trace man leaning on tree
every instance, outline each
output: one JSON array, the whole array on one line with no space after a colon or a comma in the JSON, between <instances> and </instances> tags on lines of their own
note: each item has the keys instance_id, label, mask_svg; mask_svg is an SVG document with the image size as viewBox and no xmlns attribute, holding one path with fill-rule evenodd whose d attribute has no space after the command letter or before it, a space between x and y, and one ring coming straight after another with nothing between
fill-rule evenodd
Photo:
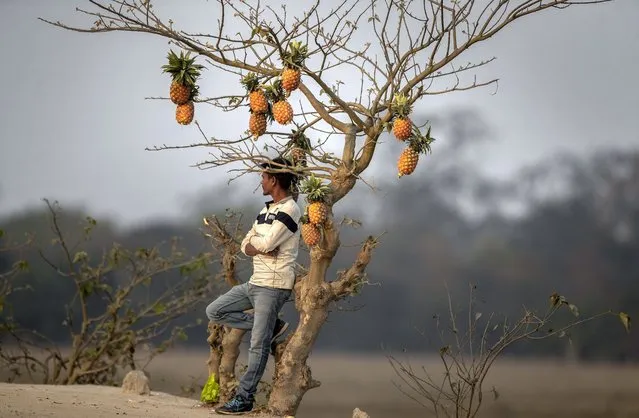
<instances>
[{"instance_id":1,"label":"man leaning on tree","mask_svg":"<svg viewBox=\"0 0 639 418\"><path fill-rule=\"evenodd\" d=\"M257 386L264 372L272 346L284 333L288 327L288 323L280 319L278 315L286 300L290 297L295 282L295 263L297 258L300 235L298 224L302 213L292 194L297 182L297 176L282 169L291 165L286 159L279 157L268 163L262 164L261 183L263 195L270 195L272 200L266 203L241 244L241 251L253 259L253 273L248 282L235 286L212 302L206 309L208 320L233 328L237 328L251 331L251 335L247 370L241 378L234 398L222 406L216 409L216 413L235 415L252 411ZM253 308L254 314L244 312Z\"/></svg>"}]
</instances>

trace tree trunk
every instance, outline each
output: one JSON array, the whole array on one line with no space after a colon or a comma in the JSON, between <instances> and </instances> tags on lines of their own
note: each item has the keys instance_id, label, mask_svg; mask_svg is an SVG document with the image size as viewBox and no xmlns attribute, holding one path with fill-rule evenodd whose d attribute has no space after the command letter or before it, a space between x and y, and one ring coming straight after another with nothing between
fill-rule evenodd
<instances>
[{"instance_id":1,"label":"tree trunk","mask_svg":"<svg viewBox=\"0 0 639 418\"><path fill-rule=\"evenodd\" d=\"M209 376L215 373L215 379L220 387L218 403L223 403L230 399L237 384L235 376L235 368L237 359L240 353L239 345L247 330L233 329L209 322L209 335L208 340L210 347L210 354L207 363L209 371Z\"/></svg>"},{"instance_id":2,"label":"tree trunk","mask_svg":"<svg viewBox=\"0 0 639 418\"><path fill-rule=\"evenodd\" d=\"M274 414L283 415L294 415L305 393L309 390L319 386L320 382L313 379L310 368L306 362L322 327L328 315L328 306L330 299L330 288L328 284L324 283L316 287L311 286L307 283L302 286L302 290L299 325L288 341L276 366L276 375L274 376L273 389L269 399L269 408Z\"/></svg>"},{"instance_id":3,"label":"tree trunk","mask_svg":"<svg viewBox=\"0 0 639 418\"><path fill-rule=\"evenodd\" d=\"M221 363L222 349L222 341L224 333L224 328L213 322L210 321L207 328L209 334L207 341L210 347L210 353L207 362L209 376L215 375L215 381L219 384L219 368Z\"/></svg>"},{"instance_id":4,"label":"tree trunk","mask_svg":"<svg viewBox=\"0 0 639 418\"><path fill-rule=\"evenodd\" d=\"M329 220L325 226L323 240L320 247L312 248L311 253L311 262L308 274L296 287L296 307L300 314L298 327L286 342L281 354L276 356L276 371L274 376L273 387L269 400L269 410L275 415L294 415L305 393L309 390L319 386L320 382L313 379L310 368L306 363L321 329L328 315L328 306L333 299L333 295L330 284L325 281L327 270L339 246L339 233Z\"/></svg>"},{"instance_id":5,"label":"tree trunk","mask_svg":"<svg viewBox=\"0 0 639 418\"><path fill-rule=\"evenodd\" d=\"M237 385L235 374L236 361L240 353L239 347L246 330L228 328L210 321L208 327L209 336L207 340L210 346L210 354L207 361L209 377L213 374L220 388L218 399L218 403L223 403L230 399ZM240 250L239 240L227 230L227 223L222 223L217 217L213 216L204 219L205 225L209 227L212 234L210 236L215 240L218 247L222 249L222 274L227 284L232 287L239 284L236 275L236 257Z\"/></svg>"}]
</instances>

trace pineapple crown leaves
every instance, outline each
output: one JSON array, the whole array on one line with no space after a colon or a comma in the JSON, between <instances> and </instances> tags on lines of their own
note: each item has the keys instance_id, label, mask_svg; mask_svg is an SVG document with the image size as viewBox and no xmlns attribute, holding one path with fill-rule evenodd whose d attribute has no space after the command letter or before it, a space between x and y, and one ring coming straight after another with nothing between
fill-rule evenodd
<instances>
[{"instance_id":1,"label":"pineapple crown leaves","mask_svg":"<svg viewBox=\"0 0 639 418\"><path fill-rule=\"evenodd\" d=\"M421 133L418 128L414 127L412 136L409 140L409 145L412 149L418 153L426 154L431 152L431 145L436 139L430 136L431 131L431 127L429 126L425 134Z\"/></svg>"},{"instance_id":2,"label":"pineapple crown leaves","mask_svg":"<svg viewBox=\"0 0 639 418\"><path fill-rule=\"evenodd\" d=\"M302 68L304 61L308 56L308 49L307 45L303 45L301 41L291 41L288 46L288 51L283 52L282 58L284 65L289 68Z\"/></svg>"},{"instance_id":3,"label":"pineapple crown leaves","mask_svg":"<svg viewBox=\"0 0 639 418\"><path fill-rule=\"evenodd\" d=\"M306 151L311 151L311 144L309 139L304 133L303 129L292 130L291 138L289 142L292 146L296 146Z\"/></svg>"},{"instance_id":4,"label":"pineapple crown leaves","mask_svg":"<svg viewBox=\"0 0 639 418\"><path fill-rule=\"evenodd\" d=\"M305 211L303 215L300 218L300 223L305 224L306 224L310 223L310 219L309 219L307 211Z\"/></svg>"},{"instance_id":5,"label":"pineapple crown leaves","mask_svg":"<svg viewBox=\"0 0 639 418\"><path fill-rule=\"evenodd\" d=\"M311 173L311 175L304 180L300 187L300 192L306 194L308 202L324 202L325 199L330 189L327 185L322 184L322 180Z\"/></svg>"},{"instance_id":6,"label":"pineapple crown leaves","mask_svg":"<svg viewBox=\"0 0 639 418\"><path fill-rule=\"evenodd\" d=\"M254 91L258 89L260 85L259 80L259 79L255 73L251 72L249 72L246 76L242 77L241 82L241 83L249 93Z\"/></svg>"},{"instance_id":7,"label":"pineapple crown leaves","mask_svg":"<svg viewBox=\"0 0 639 418\"><path fill-rule=\"evenodd\" d=\"M267 98L269 102L274 103L285 100L286 98L286 94L282 87L281 81L278 77L269 85L265 87L265 93Z\"/></svg>"},{"instance_id":8,"label":"pineapple crown leaves","mask_svg":"<svg viewBox=\"0 0 639 418\"><path fill-rule=\"evenodd\" d=\"M276 121L275 120L272 110L273 105L272 103L268 103L268 110L266 114L267 120L268 123L270 124Z\"/></svg>"},{"instance_id":9,"label":"pineapple crown leaves","mask_svg":"<svg viewBox=\"0 0 639 418\"><path fill-rule=\"evenodd\" d=\"M181 50L179 56L171 49L167 55L168 63L162 66L163 72L171 74L173 81L189 86L193 87L201 73L201 70L205 68L204 65L194 64L196 57L191 57L189 52L185 53Z\"/></svg>"},{"instance_id":10,"label":"pineapple crown leaves","mask_svg":"<svg viewBox=\"0 0 639 418\"><path fill-rule=\"evenodd\" d=\"M391 105L391 111L395 117L407 117L411 113L412 109L409 97L402 93L397 93L393 98Z\"/></svg>"},{"instance_id":11,"label":"pineapple crown leaves","mask_svg":"<svg viewBox=\"0 0 639 418\"><path fill-rule=\"evenodd\" d=\"M267 123L270 124L274 122L275 120L272 111L272 103L268 102L267 103L267 111L265 115L266 115ZM252 111L249 107L249 112L252 113Z\"/></svg>"},{"instance_id":12,"label":"pineapple crown leaves","mask_svg":"<svg viewBox=\"0 0 639 418\"><path fill-rule=\"evenodd\" d=\"M194 85L192 86L191 87L189 97L189 101L197 101L197 100L199 96L199 87L198 85Z\"/></svg>"}]
</instances>

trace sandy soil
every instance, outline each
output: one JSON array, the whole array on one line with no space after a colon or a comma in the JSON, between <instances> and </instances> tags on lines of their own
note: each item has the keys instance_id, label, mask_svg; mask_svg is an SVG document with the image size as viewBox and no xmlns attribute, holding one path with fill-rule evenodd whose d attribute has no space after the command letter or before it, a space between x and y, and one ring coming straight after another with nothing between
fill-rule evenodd
<instances>
[{"instance_id":1,"label":"sandy soil","mask_svg":"<svg viewBox=\"0 0 639 418\"><path fill-rule=\"evenodd\" d=\"M589 364L585 365L545 361L503 359L493 369L486 385L487 390L495 386L501 395L494 401L491 396L484 400L484 411L479 418L639 418L639 365ZM122 393L121 388L89 386L58 387L27 384L0 384L0 417L67 417L71 418L132 417L192 418L218 416L208 408L199 407L199 393L206 378L206 352L189 351L168 353L158 358L149 368L152 396L137 396ZM315 377L322 381L322 386L306 394L296 418L350 418L354 407L358 407L368 412L372 418L422 418L431 417L424 408L410 400L397 389L392 382L400 383L385 359L378 356L321 354L313 356L310 363ZM430 358L414 359L413 365L424 365L429 372L437 373L442 371L437 361ZM270 361L265 378L269 379L271 365Z\"/></svg>"},{"instance_id":2,"label":"sandy soil","mask_svg":"<svg viewBox=\"0 0 639 418\"><path fill-rule=\"evenodd\" d=\"M163 417L188 418L219 416L207 408L198 407L198 402L192 399L179 397L159 392L153 392L148 396L131 395L123 393L121 388L86 385L80 386L62 386L19 384L0 384L0 417L89 417L93 418L120 417L125 416L130 418L145 417Z\"/></svg>"}]
</instances>

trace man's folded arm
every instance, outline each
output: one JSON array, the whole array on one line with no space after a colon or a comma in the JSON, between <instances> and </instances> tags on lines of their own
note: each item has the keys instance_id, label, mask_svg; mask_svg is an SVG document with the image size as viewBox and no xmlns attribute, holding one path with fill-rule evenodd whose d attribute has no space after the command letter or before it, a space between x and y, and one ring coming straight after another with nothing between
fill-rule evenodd
<instances>
[{"instance_id":1,"label":"man's folded arm","mask_svg":"<svg viewBox=\"0 0 639 418\"><path fill-rule=\"evenodd\" d=\"M248 256L252 256L249 254L247 254L246 249L247 244L250 242L251 237L252 237L256 234L255 229L257 220L256 222L255 220L249 232L245 235L240 248L242 252L243 253Z\"/></svg>"},{"instance_id":2,"label":"man's folded arm","mask_svg":"<svg viewBox=\"0 0 639 418\"><path fill-rule=\"evenodd\" d=\"M294 219L299 219L299 213L291 215L281 210L277 214L268 233L263 236L255 235L249 238L248 242L257 250L264 253L267 253L279 247L284 242L296 233L298 229L298 222ZM297 209L292 212L299 212Z\"/></svg>"}]
</instances>

